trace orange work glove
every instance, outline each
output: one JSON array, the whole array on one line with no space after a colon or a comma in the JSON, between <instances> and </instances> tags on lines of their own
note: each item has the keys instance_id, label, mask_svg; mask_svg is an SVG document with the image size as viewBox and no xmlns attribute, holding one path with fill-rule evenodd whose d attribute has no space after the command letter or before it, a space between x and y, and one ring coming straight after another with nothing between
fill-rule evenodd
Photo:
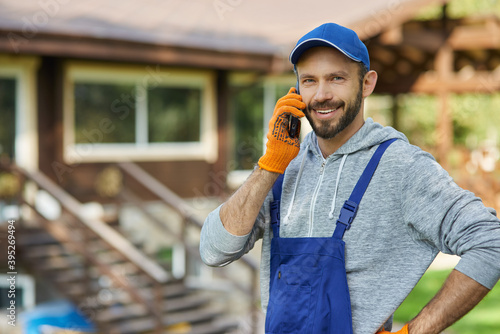
<instances>
[{"instance_id":1,"label":"orange work glove","mask_svg":"<svg viewBox=\"0 0 500 334\"><path fill-rule=\"evenodd\" d=\"M384 331L376 333L378 334L388 334L392 333L403 334L408 334L408 324L406 324L402 329L396 332L390 332Z\"/></svg>"},{"instance_id":2,"label":"orange work glove","mask_svg":"<svg viewBox=\"0 0 500 334\"><path fill-rule=\"evenodd\" d=\"M288 165L297 155L300 149L300 141L298 137L294 138L290 137L288 130L289 118L290 114L299 118L305 116L301 109L305 109L306 105L302 101L302 97L295 93L295 88L292 87L286 95L278 100L275 107L273 115L269 123L269 131L267 135L266 153L259 159L258 164L260 168L272 172L283 174ZM298 128L300 131L300 123Z\"/></svg>"}]
</instances>

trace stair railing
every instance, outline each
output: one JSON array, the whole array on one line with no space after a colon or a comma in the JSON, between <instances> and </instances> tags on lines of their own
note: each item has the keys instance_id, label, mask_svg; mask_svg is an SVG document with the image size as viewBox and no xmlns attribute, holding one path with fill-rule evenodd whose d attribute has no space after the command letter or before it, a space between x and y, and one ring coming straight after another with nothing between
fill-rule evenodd
<instances>
[{"instance_id":1,"label":"stair railing","mask_svg":"<svg viewBox=\"0 0 500 334\"><path fill-rule=\"evenodd\" d=\"M145 275L152 285L153 289L153 301L147 300L132 284L115 273L106 265L100 262L86 250L86 245L71 238L71 231L55 221L50 223L30 202L21 196L21 202L31 208L37 215L41 217L48 232L59 241L63 242L67 248L83 256L89 262L94 264L101 273L111 278L120 286L137 302L143 305L154 318L156 325L155 333L163 333L165 320L162 312L165 308L162 298L162 286L169 280L169 275L166 270L142 253L124 237L101 220L87 217L82 210L82 204L42 173L38 171L34 172L29 172L15 165L1 167L19 175L22 182L33 182L40 189L44 190L57 200L63 209L70 214L81 227L95 235L102 240L112 249L116 251L124 258L131 263Z\"/></svg>"}]
</instances>

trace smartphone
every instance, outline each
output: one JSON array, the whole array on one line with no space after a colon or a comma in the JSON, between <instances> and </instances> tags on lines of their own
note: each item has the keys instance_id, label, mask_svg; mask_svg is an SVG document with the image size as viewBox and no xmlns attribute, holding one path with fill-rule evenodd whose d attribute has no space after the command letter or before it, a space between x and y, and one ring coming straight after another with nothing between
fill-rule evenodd
<instances>
[{"instance_id":1,"label":"smartphone","mask_svg":"<svg viewBox=\"0 0 500 334\"><path fill-rule=\"evenodd\" d=\"M298 130L300 122L298 118L292 115L290 115L289 122L289 128L288 130L290 137L295 138L298 136ZM298 82L296 85L296 93L300 95Z\"/></svg>"}]
</instances>

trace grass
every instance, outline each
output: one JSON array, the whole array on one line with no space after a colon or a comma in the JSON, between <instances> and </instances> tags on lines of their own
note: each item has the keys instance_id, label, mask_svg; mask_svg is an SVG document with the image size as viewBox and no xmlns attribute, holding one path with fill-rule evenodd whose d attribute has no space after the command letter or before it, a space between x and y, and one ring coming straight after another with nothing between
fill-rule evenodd
<instances>
[{"instance_id":1,"label":"grass","mask_svg":"<svg viewBox=\"0 0 500 334\"><path fill-rule=\"evenodd\" d=\"M470 312L448 329L449 332L455 334L487 334L500 333L500 283L498 283L487 296ZM440 271L427 271L414 289L395 313L394 322L406 323L418 314L419 312L436 293L440 288L449 274L451 270L444 270Z\"/></svg>"}]
</instances>

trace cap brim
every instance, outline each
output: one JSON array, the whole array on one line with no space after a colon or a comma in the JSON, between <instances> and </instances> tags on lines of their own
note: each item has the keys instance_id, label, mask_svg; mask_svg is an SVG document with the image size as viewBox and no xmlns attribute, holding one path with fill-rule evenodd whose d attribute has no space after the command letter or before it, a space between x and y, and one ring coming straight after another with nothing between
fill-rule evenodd
<instances>
[{"instance_id":1,"label":"cap brim","mask_svg":"<svg viewBox=\"0 0 500 334\"><path fill-rule=\"evenodd\" d=\"M301 55L307 50L313 47L325 46L328 47L333 47L342 53L346 56L354 61L358 62L362 62L362 60L353 56L338 46L324 39L316 38L312 38L304 41L297 45L292 51L289 58L290 62L294 65L296 65Z\"/></svg>"}]
</instances>

